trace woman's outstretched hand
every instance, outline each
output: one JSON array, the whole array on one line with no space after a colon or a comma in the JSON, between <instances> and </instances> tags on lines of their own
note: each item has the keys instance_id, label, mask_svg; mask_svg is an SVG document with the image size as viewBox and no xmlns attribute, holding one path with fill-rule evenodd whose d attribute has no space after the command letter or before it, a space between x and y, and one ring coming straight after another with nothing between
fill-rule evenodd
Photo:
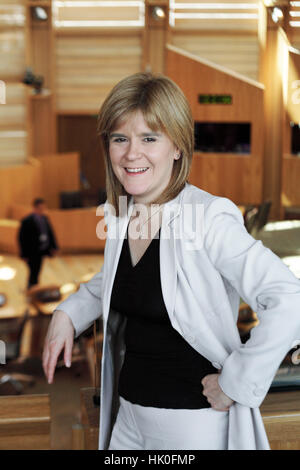
<instances>
[{"instance_id":1,"label":"woman's outstretched hand","mask_svg":"<svg viewBox=\"0 0 300 470\"><path fill-rule=\"evenodd\" d=\"M230 407L234 402L231 398L228 397L222 390L218 382L219 374L208 374L203 378L201 382L203 386L203 395L207 396L207 401L211 404L212 408L219 411L228 411Z\"/></svg>"},{"instance_id":2,"label":"woman's outstretched hand","mask_svg":"<svg viewBox=\"0 0 300 470\"><path fill-rule=\"evenodd\" d=\"M43 355L43 366L44 372L49 384L53 382L53 378L58 358L62 350L64 349L64 361L67 368L71 366L72 351L74 338L74 327L70 318L66 313L61 310L57 310L53 314L51 321L48 328L44 344Z\"/></svg>"}]
</instances>

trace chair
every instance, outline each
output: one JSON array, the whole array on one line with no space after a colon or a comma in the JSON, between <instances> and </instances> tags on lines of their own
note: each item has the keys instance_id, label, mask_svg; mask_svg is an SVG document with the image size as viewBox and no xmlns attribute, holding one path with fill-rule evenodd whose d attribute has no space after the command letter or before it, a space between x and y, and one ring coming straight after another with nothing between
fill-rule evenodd
<instances>
[{"instance_id":1,"label":"chair","mask_svg":"<svg viewBox=\"0 0 300 470\"><path fill-rule=\"evenodd\" d=\"M21 341L24 328L29 316L29 309L26 310L21 318L13 318L0 320L0 335L5 345L5 358L11 368L17 365L23 364L25 359L20 356ZM18 394L23 392L24 387L22 383L23 381L30 385L34 384L35 380L33 376L31 375L15 372L8 372L0 375L0 392L1 390L1 385L9 383Z\"/></svg>"},{"instance_id":2,"label":"chair","mask_svg":"<svg viewBox=\"0 0 300 470\"><path fill-rule=\"evenodd\" d=\"M260 205L258 214L257 221L256 225L257 231L261 230L267 223L271 207L272 203L270 200L266 200Z\"/></svg>"},{"instance_id":3,"label":"chair","mask_svg":"<svg viewBox=\"0 0 300 470\"><path fill-rule=\"evenodd\" d=\"M251 235L251 233L257 221L259 210L256 206L250 205L248 207L247 205L244 215L244 223L247 230Z\"/></svg>"},{"instance_id":4,"label":"chair","mask_svg":"<svg viewBox=\"0 0 300 470\"><path fill-rule=\"evenodd\" d=\"M269 215L272 203L269 199L260 204L259 206L251 205L247 207L245 212L244 217L245 226L247 230L252 236L256 237L258 233L266 224L268 220Z\"/></svg>"}]
</instances>

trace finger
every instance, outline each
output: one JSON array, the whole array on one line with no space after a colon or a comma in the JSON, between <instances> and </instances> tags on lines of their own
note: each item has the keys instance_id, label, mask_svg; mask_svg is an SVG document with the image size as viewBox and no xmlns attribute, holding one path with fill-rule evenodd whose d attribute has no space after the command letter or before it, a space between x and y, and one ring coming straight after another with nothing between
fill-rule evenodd
<instances>
[{"instance_id":1,"label":"finger","mask_svg":"<svg viewBox=\"0 0 300 470\"><path fill-rule=\"evenodd\" d=\"M57 362L58 357L61 351L63 346L62 345L58 346L57 343L51 343L50 341L50 357L48 363L48 368L47 372L48 382L49 384L53 382L53 378L55 369Z\"/></svg>"},{"instance_id":2,"label":"finger","mask_svg":"<svg viewBox=\"0 0 300 470\"><path fill-rule=\"evenodd\" d=\"M49 349L48 342L46 342L44 346L44 348L42 358L42 363L44 372L47 377L47 367L50 354L49 353Z\"/></svg>"},{"instance_id":3,"label":"finger","mask_svg":"<svg viewBox=\"0 0 300 470\"><path fill-rule=\"evenodd\" d=\"M64 360L66 367L71 367L72 356L72 352L73 342L72 340L66 340L64 354Z\"/></svg>"}]
</instances>

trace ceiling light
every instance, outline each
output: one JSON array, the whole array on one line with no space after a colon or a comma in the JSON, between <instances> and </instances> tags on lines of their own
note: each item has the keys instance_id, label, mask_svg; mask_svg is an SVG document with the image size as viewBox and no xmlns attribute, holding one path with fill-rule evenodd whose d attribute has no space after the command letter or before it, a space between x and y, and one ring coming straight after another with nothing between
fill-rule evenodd
<instances>
[{"instance_id":1,"label":"ceiling light","mask_svg":"<svg viewBox=\"0 0 300 470\"><path fill-rule=\"evenodd\" d=\"M33 14L36 20L41 21L46 21L48 19L48 15L46 9L38 6L33 8Z\"/></svg>"},{"instance_id":2,"label":"ceiling light","mask_svg":"<svg viewBox=\"0 0 300 470\"><path fill-rule=\"evenodd\" d=\"M266 7L270 7L274 6L274 3L277 3L272 0L264 0L263 2Z\"/></svg>"},{"instance_id":3,"label":"ceiling light","mask_svg":"<svg viewBox=\"0 0 300 470\"><path fill-rule=\"evenodd\" d=\"M283 18L283 13L281 9L277 7L274 7L271 14L272 18L272 20L276 23Z\"/></svg>"},{"instance_id":4,"label":"ceiling light","mask_svg":"<svg viewBox=\"0 0 300 470\"><path fill-rule=\"evenodd\" d=\"M152 8L152 16L157 20L164 18L165 18L165 12L162 7L156 6Z\"/></svg>"}]
</instances>

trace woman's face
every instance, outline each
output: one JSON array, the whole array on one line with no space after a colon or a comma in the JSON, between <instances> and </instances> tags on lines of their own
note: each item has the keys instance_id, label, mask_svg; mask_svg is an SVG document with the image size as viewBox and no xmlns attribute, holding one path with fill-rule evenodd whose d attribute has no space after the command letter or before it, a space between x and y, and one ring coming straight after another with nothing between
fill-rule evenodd
<instances>
[{"instance_id":1,"label":"woman's face","mask_svg":"<svg viewBox=\"0 0 300 470\"><path fill-rule=\"evenodd\" d=\"M124 119L117 128L113 130L109 137L109 153L114 173L125 189L129 194L133 195L135 202L147 204L160 195L167 186L171 177L174 159L178 159L180 155L179 149L175 147L173 143L166 134L160 131L154 132L147 125L144 119L142 112L139 110Z\"/></svg>"}]
</instances>

